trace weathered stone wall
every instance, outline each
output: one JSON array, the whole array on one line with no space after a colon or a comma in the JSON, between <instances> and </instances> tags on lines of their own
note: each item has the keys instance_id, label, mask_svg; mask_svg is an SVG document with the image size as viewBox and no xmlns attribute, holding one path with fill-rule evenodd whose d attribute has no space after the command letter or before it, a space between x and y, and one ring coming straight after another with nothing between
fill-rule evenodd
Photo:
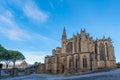
<instances>
[{"instance_id":1,"label":"weathered stone wall","mask_svg":"<svg viewBox=\"0 0 120 80\"><path fill-rule=\"evenodd\" d=\"M62 48L58 47L52 51L52 56L46 57L45 60L45 68L46 72L58 73L65 74L71 74L81 72L88 71L92 70L93 71L100 69L108 68L112 68L116 67L116 62L114 52L114 47L113 47L111 39L109 37L108 39L103 37L103 39L99 39L93 40L90 36L85 30L81 30L80 35L78 32L77 35L73 35L73 37L69 39L67 39L66 32L66 30L64 29L62 37Z\"/></svg>"}]
</instances>

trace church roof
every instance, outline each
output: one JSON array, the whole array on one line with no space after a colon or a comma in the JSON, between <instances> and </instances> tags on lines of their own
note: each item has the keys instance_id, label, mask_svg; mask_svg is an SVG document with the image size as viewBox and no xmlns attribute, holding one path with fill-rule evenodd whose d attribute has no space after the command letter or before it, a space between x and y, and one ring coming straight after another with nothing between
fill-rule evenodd
<instances>
[{"instance_id":1,"label":"church roof","mask_svg":"<svg viewBox=\"0 0 120 80\"><path fill-rule=\"evenodd\" d=\"M24 61L19 65L26 65L29 64L25 61Z\"/></svg>"}]
</instances>

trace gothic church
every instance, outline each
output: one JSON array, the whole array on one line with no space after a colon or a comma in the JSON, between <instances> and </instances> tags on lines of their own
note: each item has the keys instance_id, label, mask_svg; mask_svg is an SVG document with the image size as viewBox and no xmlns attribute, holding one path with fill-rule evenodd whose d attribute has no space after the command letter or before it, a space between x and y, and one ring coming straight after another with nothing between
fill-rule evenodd
<instances>
[{"instance_id":1,"label":"gothic church","mask_svg":"<svg viewBox=\"0 0 120 80\"><path fill-rule=\"evenodd\" d=\"M108 38L103 37L103 39L98 39L94 40L85 30L81 30L79 35L79 33L78 33L71 38L69 39L67 39L66 31L65 28L64 28L61 41L62 41L62 47L56 47L56 49L53 49L52 52L52 56L46 56L45 59L45 71L48 72L58 74L56 73L63 74L70 74L83 72L90 71L95 71L100 69L109 68L115 68L116 66L116 61L114 52L114 48L112 44L111 38L110 37Z\"/></svg>"}]
</instances>

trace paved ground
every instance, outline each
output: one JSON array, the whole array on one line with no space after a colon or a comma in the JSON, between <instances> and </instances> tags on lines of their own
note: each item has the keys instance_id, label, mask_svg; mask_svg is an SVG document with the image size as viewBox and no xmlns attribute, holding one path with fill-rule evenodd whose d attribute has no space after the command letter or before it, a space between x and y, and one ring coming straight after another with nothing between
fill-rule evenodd
<instances>
[{"instance_id":1,"label":"paved ground","mask_svg":"<svg viewBox=\"0 0 120 80\"><path fill-rule=\"evenodd\" d=\"M59 75L55 75L41 74L33 74L31 75L18 77L12 78L2 79L5 80L120 80L120 69L115 69L117 70L113 70L108 72L100 72L88 74L82 75L67 76Z\"/></svg>"}]
</instances>

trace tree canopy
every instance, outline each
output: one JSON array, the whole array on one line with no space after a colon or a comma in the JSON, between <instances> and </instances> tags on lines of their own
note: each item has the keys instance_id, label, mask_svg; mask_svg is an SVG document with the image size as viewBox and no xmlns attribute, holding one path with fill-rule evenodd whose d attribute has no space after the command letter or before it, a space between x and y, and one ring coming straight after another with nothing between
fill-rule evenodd
<instances>
[{"instance_id":1,"label":"tree canopy","mask_svg":"<svg viewBox=\"0 0 120 80\"><path fill-rule=\"evenodd\" d=\"M13 63L13 68L15 68L15 62L18 61L24 60L25 58L23 54L21 52L12 50L8 50L8 52L11 56L11 60Z\"/></svg>"},{"instance_id":2,"label":"tree canopy","mask_svg":"<svg viewBox=\"0 0 120 80\"><path fill-rule=\"evenodd\" d=\"M0 53L6 51L6 50L0 43Z\"/></svg>"},{"instance_id":3,"label":"tree canopy","mask_svg":"<svg viewBox=\"0 0 120 80\"><path fill-rule=\"evenodd\" d=\"M4 60L3 59L3 52L4 54L7 50L1 45L0 46L0 61Z\"/></svg>"},{"instance_id":4,"label":"tree canopy","mask_svg":"<svg viewBox=\"0 0 120 80\"><path fill-rule=\"evenodd\" d=\"M20 61L25 59L24 55L20 52L19 51L9 50L5 49L1 44L0 47L0 61L2 61L6 63L6 68L8 68L9 63L12 62L13 62L13 68L15 68L15 65L16 61Z\"/></svg>"},{"instance_id":5,"label":"tree canopy","mask_svg":"<svg viewBox=\"0 0 120 80\"><path fill-rule=\"evenodd\" d=\"M7 69L10 62L11 62L11 57L12 59L11 55L12 56L8 51L7 49L5 52L4 50L4 52L0 54L1 56L1 61L5 62L6 64L6 69Z\"/></svg>"},{"instance_id":6,"label":"tree canopy","mask_svg":"<svg viewBox=\"0 0 120 80\"><path fill-rule=\"evenodd\" d=\"M41 62L35 62L34 65L35 67L41 65Z\"/></svg>"}]
</instances>

